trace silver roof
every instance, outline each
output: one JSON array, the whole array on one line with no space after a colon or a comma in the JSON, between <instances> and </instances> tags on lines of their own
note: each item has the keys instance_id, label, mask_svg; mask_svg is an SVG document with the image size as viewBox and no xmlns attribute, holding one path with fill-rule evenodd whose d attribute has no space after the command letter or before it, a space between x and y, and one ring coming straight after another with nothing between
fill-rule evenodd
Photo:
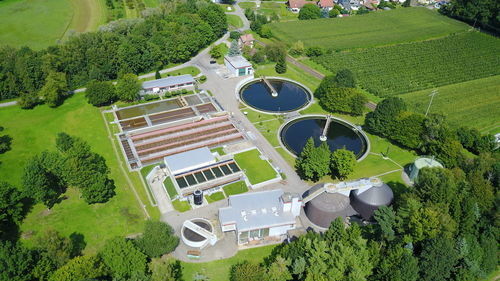
<instances>
[{"instance_id":1,"label":"silver roof","mask_svg":"<svg viewBox=\"0 0 500 281\"><path fill-rule=\"evenodd\" d=\"M287 224L295 224L295 216L290 212L283 212L283 204L280 199L284 192L280 189L276 190L273 190L235 195L229 197L229 207L219 208L219 219L221 224L223 225L235 223L237 231L244 231L258 229Z\"/></svg>"},{"instance_id":2,"label":"silver roof","mask_svg":"<svg viewBox=\"0 0 500 281\"><path fill-rule=\"evenodd\" d=\"M177 171L184 170L190 168L194 169L203 166L208 162L215 162L216 159L210 150L206 147L200 148L184 152L168 156L164 158L165 163L174 174Z\"/></svg>"},{"instance_id":3,"label":"silver roof","mask_svg":"<svg viewBox=\"0 0 500 281\"><path fill-rule=\"evenodd\" d=\"M250 62L243 57L244 56L238 55L240 56L229 57L231 56L225 56L225 58L233 67L237 68L241 68L245 67L252 66Z\"/></svg>"},{"instance_id":4,"label":"silver roof","mask_svg":"<svg viewBox=\"0 0 500 281\"><path fill-rule=\"evenodd\" d=\"M148 81L143 82L142 87L144 89L160 88L173 86L176 85L183 84L191 82L194 83L194 79L191 74L187 74L183 75L177 76L172 76L160 79Z\"/></svg>"},{"instance_id":5,"label":"silver roof","mask_svg":"<svg viewBox=\"0 0 500 281\"><path fill-rule=\"evenodd\" d=\"M356 198L364 203L374 206L389 205L392 201L394 196L391 188L387 184L383 184L380 186L374 186L364 191L360 192L360 190L352 190L353 194Z\"/></svg>"}]
</instances>

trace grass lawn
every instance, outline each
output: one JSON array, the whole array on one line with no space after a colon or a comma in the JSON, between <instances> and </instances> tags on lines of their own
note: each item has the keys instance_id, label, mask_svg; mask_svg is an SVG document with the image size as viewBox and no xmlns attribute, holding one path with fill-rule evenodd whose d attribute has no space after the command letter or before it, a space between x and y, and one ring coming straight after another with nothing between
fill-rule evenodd
<instances>
[{"instance_id":1,"label":"grass lawn","mask_svg":"<svg viewBox=\"0 0 500 281\"><path fill-rule=\"evenodd\" d=\"M272 23L273 35L279 40L290 45L299 40L303 42L305 46L322 46L329 49L340 50L358 48L363 48L407 42L412 42L445 36L449 34L465 31L469 28L466 24L441 15L434 11L423 8L409 8L371 13L365 15L342 18L338 18Z\"/></svg>"},{"instance_id":2,"label":"grass lawn","mask_svg":"<svg viewBox=\"0 0 500 281\"><path fill-rule=\"evenodd\" d=\"M237 4L243 9L243 10L248 8L253 9L257 8L256 7L256 3L254 2L241 2Z\"/></svg>"},{"instance_id":3,"label":"grass lawn","mask_svg":"<svg viewBox=\"0 0 500 281\"><path fill-rule=\"evenodd\" d=\"M176 201L172 201L172 206L173 204L174 209L180 212L187 212L185 211L191 210L191 208L190 204L186 201L174 200Z\"/></svg>"},{"instance_id":4,"label":"grass lawn","mask_svg":"<svg viewBox=\"0 0 500 281\"><path fill-rule=\"evenodd\" d=\"M256 149L239 153L234 155L234 158L242 170L244 170L251 184L257 184L265 181L270 180L276 177L276 172L267 161L260 158L260 152Z\"/></svg>"},{"instance_id":5,"label":"grass lawn","mask_svg":"<svg viewBox=\"0 0 500 281\"><path fill-rule=\"evenodd\" d=\"M242 28L243 26L243 22L241 18L238 15L226 14L228 24L236 28Z\"/></svg>"},{"instance_id":6,"label":"grass lawn","mask_svg":"<svg viewBox=\"0 0 500 281\"><path fill-rule=\"evenodd\" d=\"M65 101L63 105L54 109L44 105L39 106L32 110L23 110L16 106L0 108L0 124L5 127L4 133L13 137L12 150L0 155L0 178L20 188L24 165L31 157L44 150L55 150L55 140L56 134L63 131L71 135L79 137L88 142L92 150L104 157L111 172L111 177L115 182L117 195L107 203L89 205L79 198L79 192L70 188L65 195L69 198L56 205L48 213L43 205L35 205L21 226L21 230L26 234L30 233L39 234L43 229L52 228L67 236L74 232L83 234L87 245L86 252L94 252L101 247L106 239L119 235L127 235L142 231L142 222L145 217L120 168L107 134L99 109L87 104L83 94L77 94ZM147 198L138 173L129 174L137 192L142 193L141 200L148 205ZM26 244L30 244L31 239L25 239Z\"/></svg>"},{"instance_id":7,"label":"grass lawn","mask_svg":"<svg viewBox=\"0 0 500 281\"><path fill-rule=\"evenodd\" d=\"M237 181L239 182L232 183L223 187L224 193L229 197L230 195L234 195L243 193L248 191L248 188L245 182L243 181Z\"/></svg>"},{"instance_id":8,"label":"grass lawn","mask_svg":"<svg viewBox=\"0 0 500 281\"><path fill-rule=\"evenodd\" d=\"M276 119L272 120L262 121L253 124L270 143L273 147L279 146L279 141L277 135L277 133L282 123L280 120Z\"/></svg>"},{"instance_id":9,"label":"grass lawn","mask_svg":"<svg viewBox=\"0 0 500 281\"><path fill-rule=\"evenodd\" d=\"M161 77L164 78L171 76L175 76L187 74L191 74L193 76L200 74L200 69L194 66L186 66L188 67L180 68L180 69L161 74ZM154 80L156 79L155 76L153 76L146 78L140 80L142 81Z\"/></svg>"},{"instance_id":10,"label":"grass lawn","mask_svg":"<svg viewBox=\"0 0 500 281\"><path fill-rule=\"evenodd\" d=\"M104 2L96 0L5 0L0 2L0 43L15 46L28 46L34 49L41 49L50 45L54 45L72 30L80 32L95 30L97 26L105 22L106 18L106 8Z\"/></svg>"},{"instance_id":11,"label":"grass lawn","mask_svg":"<svg viewBox=\"0 0 500 281\"><path fill-rule=\"evenodd\" d=\"M295 157L294 157L285 149L281 147L279 148L275 148L278 152L292 168L295 167Z\"/></svg>"},{"instance_id":12,"label":"grass lawn","mask_svg":"<svg viewBox=\"0 0 500 281\"><path fill-rule=\"evenodd\" d=\"M216 192L209 195L205 195L205 197L208 203L211 203L222 200L225 198L224 193L220 192Z\"/></svg>"},{"instance_id":13,"label":"grass lawn","mask_svg":"<svg viewBox=\"0 0 500 281\"><path fill-rule=\"evenodd\" d=\"M285 77L299 82L309 88L309 90L313 91L317 88L321 81L320 79L312 76L301 69L291 64L287 63L287 72L283 74L276 73L275 69L275 65L273 62L272 64L258 65L255 71L255 77L262 76L266 76Z\"/></svg>"},{"instance_id":14,"label":"grass lawn","mask_svg":"<svg viewBox=\"0 0 500 281\"><path fill-rule=\"evenodd\" d=\"M261 2L261 6L258 10L258 12L270 17L274 14L278 15L279 17L281 22L285 21L296 20L298 19L298 13L293 13L287 9L287 8L285 3L269 2L263 2L265 1Z\"/></svg>"},{"instance_id":15,"label":"grass lawn","mask_svg":"<svg viewBox=\"0 0 500 281\"><path fill-rule=\"evenodd\" d=\"M171 199L175 198L178 194L176 190L172 181L171 177L167 177L164 181L163 183L168 194L170 198Z\"/></svg>"},{"instance_id":16,"label":"grass lawn","mask_svg":"<svg viewBox=\"0 0 500 281\"><path fill-rule=\"evenodd\" d=\"M258 263L262 262L264 258L270 255L272 251L276 246L274 245L260 247L240 251L233 257L226 259L203 263L193 263L181 262L183 274L183 278L187 281L194 280L194 274L201 274L209 278L208 280L229 280L230 269L232 265L246 260L250 262L254 262Z\"/></svg>"},{"instance_id":17,"label":"grass lawn","mask_svg":"<svg viewBox=\"0 0 500 281\"><path fill-rule=\"evenodd\" d=\"M466 126L473 127L483 132L489 132L494 134L500 132L499 107L500 109L500 75L441 87L437 88L439 92L434 98L429 113L440 113L446 115L448 121L453 125L457 127ZM431 90L426 90L400 95L413 111L424 114L427 109L430 99L429 95Z\"/></svg>"}]
</instances>

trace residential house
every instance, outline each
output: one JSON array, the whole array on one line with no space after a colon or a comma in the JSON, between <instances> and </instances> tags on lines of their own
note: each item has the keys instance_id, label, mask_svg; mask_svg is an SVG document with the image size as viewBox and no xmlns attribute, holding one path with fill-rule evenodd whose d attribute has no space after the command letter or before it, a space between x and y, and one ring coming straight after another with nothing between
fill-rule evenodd
<instances>
[{"instance_id":1,"label":"residential house","mask_svg":"<svg viewBox=\"0 0 500 281\"><path fill-rule=\"evenodd\" d=\"M333 0L319 0L317 3L317 5L321 8L329 11L333 9L334 5L334 4Z\"/></svg>"},{"instance_id":2,"label":"residential house","mask_svg":"<svg viewBox=\"0 0 500 281\"><path fill-rule=\"evenodd\" d=\"M248 47L253 48L254 40L255 40L252 34L244 34L240 36L239 41L240 47L250 46Z\"/></svg>"}]
</instances>

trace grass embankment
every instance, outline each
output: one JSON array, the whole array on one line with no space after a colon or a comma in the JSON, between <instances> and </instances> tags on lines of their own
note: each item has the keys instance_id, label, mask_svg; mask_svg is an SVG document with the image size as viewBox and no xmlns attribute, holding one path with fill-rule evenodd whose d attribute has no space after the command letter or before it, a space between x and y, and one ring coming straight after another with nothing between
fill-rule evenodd
<instances>
[{"instance_id":1,"label":"grass embankment","mask_svg":"<svg viewBox=\"0 0 500 281\"><path fill-rule=\"evenodd\" d=\"M171 76L177 76L181 75L190 74L194 77L201 73L201 72L198 67L192 66L189 66L181 68L180 69L164 73L160 74L161 78L165 78ZM143 81L155 80L156 78L155 76L151 76L140 80Z\"/></svg>"},{"instance_id":2,"label":"grass embankment","mask_svg":"<svg viewBox=\"0 0 500 281\"><path fill-rule=\"evenodd\" d=\"M171 177L167 177L164 181L164 185L169 197L171 200L177 196L178 194L176 190L172 181Z\"/></svg>"},{"instance_id":3,"label":"grass embankment","mask_svg":"<svg viewBox=\"0 0 500 281\"><path fill-rule=\"evenodd\" d=\"M303 42L305 46L321 46L330 49L339 50L371 47L408 42L415 42L445 36L449 34L466 31L469 27L465 24L443 16L434 11L424 8L407 8L388 11L381 11L360 16L302 21L296 21L272 23L273 36L285 43L290 45L299 40Z\"/></svg>"},{"instance_id":4,"label":"grass embankment","mask_svg":"<svg viewBox=\"0 0 500 281\"><path fill-rule=\"evenodd\" d=\"M31 157L45 150L55 150L55 140L56 134L63 131L71 135L79 137L88 142L92 150L104 157L111 172L111 178L115 181L116 189L116 195L108 203L89 205L81 199L77 190L69 189L66 194L67 199L56 205L49 211L42 205L35 205L21 226L27 244L31 244L30 233L36 236L45 229L52 228L67 236L73 233L83 233L87 245L86 252L94 252L101 247L106 239L119 235L123 236L140 232L145 216L137 200L128 184L116 158L111 144L108 138L106 128L99 109L87 104L83 94L77 94L67 100L59 108L50 108L44 104L31 110L23 110L18 107L0 108L0 124L5 127L5 133L13 138L12 150L0 155L0 178L13 184L21 189L23 168ZM149 205L141 182L138 173L128 173L144 204ZM153 217L159 217L152 212L154 210L148 209Z\"/></svg>"},{"instance_id":5,"label":"grass embankment","mask_svg":"<svg viewBox=\"0 0 500 281\"><path fill-rule=\"evenodd\" d=\"M243 22L241 18L238 15L226 14L228 24L233 27L236 28L242 28L243 26Z\"/></svg>"},{"instance_id":6,"label":"grass embankment","mask_svg":"<svg viewBox=\"0 0 500 281\"><path fill-rule=\"evenodd\" d=\"M271 166L268 161L260 159L261 155L257 149L250 150L240 153L234 155L234 159L242 170L244 171L249 180L251 184L256 184L270 180L276 177L276 172Z\"/></svg>"},{"instance_id":7,"label":"grass embankment","mask_svg":"<svg viewBox=\"0 0 500 281\"><path fill-rule=\"evenodd\" d=\"M245 182L243 181L239 181L227 185L223 187L224 193L228 196L244 193L248 191L248 188Z\"/></svg>"},{"instance_id":8,"label":"grass embankment","mask_svg":"<svg viewBox=\"0 0 500 281\"><path fill-rule=\"evenodd\" d=\"M94 30L101 24L106 21L106 9L104 1L90 0L5 0L0 2L0 44L6 44L17 47L22 46L28 46L34 49L41 49L54 44L61 40L73 30L79 32Z\"/></svg>"},{"instance_id":9,"label":"grass embankment","mask_svg":"<svg viewBox=\"0 0 500 281\"><path fill-rule=\"evenodd\" d=\"M236 255L230 258L204 263L193 263L181 262L183 270L183 277L186 281L191 280L195 280L195 275L197 274L206 276L210 280L229 280L230 270L232 265L245 261L260 263L266 257L270 255L272 250L277 246L273 245L238 251Z\"/></svg>"},{"instance_id":10,"label":"grass embankment","mask_svg":"<svg viewBox=\"0 0 500 281\"><path fill-rule=\"evenodd\" d=\"M499 107L500 109L500 75L441 87L437 88L439 93L434 97L432 105L430 109L430 113L437 113L444 114L449 122L456 127L467 126L476 128L482 132L487 132L495 134L500 132ZM431 89L405 94L401 96L413 111L424 114L429 104Z\"/></svg>"},{"instance_id":11,"label":"grass embankment","mask_svg":"<svg viewBox=\"0 0 500 281\"><path fill-rule=\"evenodd\" d=\"M223 200L225 197L223 192L216 192L209 195L205 195L205 199L206 199L208 203L212 203L218 201Z\"/></svg>"},{"instance_id":12,"label":"grass embankment","mask_svg":"<svg viewBox=\"0 0 500 281\"><path fill-rule=\"evenodd\" d=\"M171 202L175 210L177 210L179 212L185 212L189 210L191 210L191 206L188 201L184 201L176 200Z\"/></svg>"}]
</instances>

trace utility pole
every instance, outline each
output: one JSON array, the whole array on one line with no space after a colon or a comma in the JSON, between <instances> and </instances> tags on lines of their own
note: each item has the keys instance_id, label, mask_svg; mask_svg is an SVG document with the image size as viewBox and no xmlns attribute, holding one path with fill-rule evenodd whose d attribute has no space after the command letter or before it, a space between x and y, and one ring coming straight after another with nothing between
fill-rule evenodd
<instances>
[{"instance_id":1,"label":"utility pole","mask_svg":"<svg viewBox=\"0 0 500 281\"><path fill-rule=\"evenodd\" d=\"M438 90L436 89L435 88L429 96L431 97L428 107L426 111L425 116L427 116L433 100L434 96L438 94Z\"/></svg>"}]
</instances>

